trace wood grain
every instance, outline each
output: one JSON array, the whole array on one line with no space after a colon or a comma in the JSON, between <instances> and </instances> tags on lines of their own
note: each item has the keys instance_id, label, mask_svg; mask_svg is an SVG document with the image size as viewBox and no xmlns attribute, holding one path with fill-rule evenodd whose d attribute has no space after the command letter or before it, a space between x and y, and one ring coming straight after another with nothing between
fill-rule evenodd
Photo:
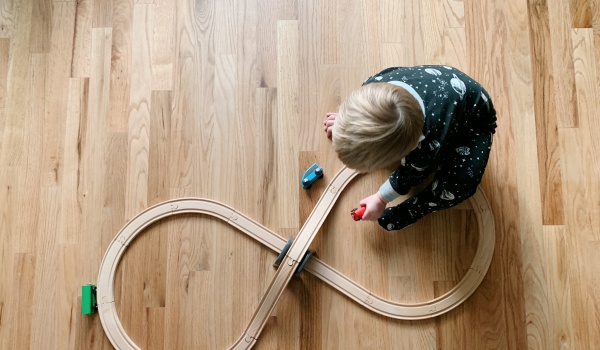
<instances>
[{"instance_id":1,"label":"wood grain","mask_svg":"<svg viewBox=\"0 0 600 350\"><path fill-rule=\"evenodd\" d=\"M589 0L569 0L570 6L570 12L572 20L572 28L591 28L593 16L591 8L593 5L597 6L597 3Z\"/></svg>"},{"instance_id":2,"label":"wood grain","mask_svg":"<svg viewBox=\"0 0 600 350\"><path fill-rule=\"evenodd\" d=\"M10 38L13 34L15 24L13 20L15 8L15 0L7 0L0 3L0 37L5 38Z\"/></svg>"},{"instance_id":3,"label":"wood grain","mask_svg":"<svg viewBox=\"0 0 600 350\"><path fill-rule=\"evenodd\" d=\"M538 147L538 166L545 170L540 175L540 183L543 207L543 224L557 225L563 223L564 215L562 208L562 188L561 184L562 178L561 167L558 154L556 105L554 83L554 77L550 73L552 69L552 50L550 36L550 26L548 10L548 4L546 0L528 0L528 7L530 30L530 39L532 47L532 67L536 123Z\"/></svg>"},{"instance_id":4,"label":"wood grain","mask_svg":"<svg viewBox=\"0 0 600 350\"><path fill-rule=\"evenodd\" d=\"M522 0L498 2L468 0L384 1L157 0L67 1L0 0L0 338L0 348L110 349L98 318L80 314L80 285L95 281L104 251L124 222L158 201L185 196L205 197L223 201L286 237L295 236L327 183L341 166L320 126L326 112L335 111L343 98L371 75L386 67L434 63L456 66L482 83L493 98L499 121L491 157L482 185L494 212L497 236L495 258L480 288L461 307L430 321L395 321L371 314L307 273L291 282L261 335L256 349L397 349L467 348L593 349L600 343L598 258L600 251L600 172L599 119L600 6L592 0ZM276 254L216 220L192 215L159 222L131 246L118 270L116 296L125 329L146 349L223 348L232 344L246 326L275 272L271 265ZM390 173L382 171L357 178L344 192L312 244L321 259L371 290L398 301L419 302L449 290L468 268L476 241L471 208L465 206L431 215L407 230L387 234L374 223L352 221L348 213L361 199L374 192ZM299 188L300 175L314 161L325 168L325 176L308 191Z\"/></svg>"},{"instance_id":5,"label":"wood grain","mask_svg":"<svg viewBox=\"0 0 600 350\"><path fill-rule=\"evenodd\" d=\"M71 70L71 77L89 77L90 75L91 36L93 19L93 11L94 3L90 0L83 0L76 3L75 23L73 43L73 48Z\"/></svg>"}]
</instances>

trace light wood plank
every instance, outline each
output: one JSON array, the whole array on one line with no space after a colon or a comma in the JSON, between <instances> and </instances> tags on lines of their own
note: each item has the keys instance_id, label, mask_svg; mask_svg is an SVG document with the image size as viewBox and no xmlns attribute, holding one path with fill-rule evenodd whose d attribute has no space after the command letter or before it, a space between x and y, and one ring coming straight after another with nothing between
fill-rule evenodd
<instances>
[{"instance_id":1,"label":"light wood plank","mask_svg":"<svg viewBox=\"0 0 600 350\"><path fill-rule=\"evenodd\" d=\"M73 49L73 53L71 69L71 77L90 77L90 72L91 38L92 29L94 1L90 0L83 0L77 2L76 8Z\"/></svg>"},{"instance_id":2,"label":"light wood plank","mask_svg":"<svg viewBox=\"0 0 600 350\"><path fill-rule=\"evenodd\" d=\"M575 85L575 75L573 69L573 61L571 39L570 12L566 1L548 0L548 10L550 27L552 28L550 35L552 50L552 57L555 95L556 99L555 106L556 104L557 127L577 127L579 122L577 104L577 99Z\"/></svg>"},{"instance_id":3,"label":"light wood plank","mask_svg":"<svg viewBox=\"0 0 600 350\"><path fill-rule=\"evenodd\" d=\"M52 31L53 7L52 0L42 0L38 1L33 2L32 20L30 40L30 53L47 53L50 49L50 43L52 36Z\"/></svg>"},{"instance_id":4,"label":"light wood plank","mask_svg":"<svg viewBox=\"0 0 600 350\"><path fill-rule=\"evenodd\" d=\"M568 257L569 247L564 226L544 226L544 248L548 257L546 281L548 288L548 293L549 315L562 315L554 322L550 322L548 342L557 348L566 349L575 347L574 341L573 318L574 315L571 306L571 280Z\"/></svg>"},{"instance_id":5,"label":"light wood plank","mask_svg":"<svg viewBox=\"0 0 600 350\"><path fill-rule=\"evenodd\" d=\"M171 1L165 0L161 0L156 4L155 13L152 46L152 55L151 60L152 64L153 84L152 86L153 90L171 90L173 86L173 63L174 59L175 39L174 27L175 23L175 6Z\"/></svg>"},{"instance_id":6,"label":"light wood plank","mask_svg":"<svg viewBox=\"0 0 600 350\"><path fill-rule=\"evenodd\" d=\"M320 12L316 10L321 6L327 6L327 3L312 0L301 3L299 10L298 24L299 40L299 80L298 84L299 92L299 98L298 105L300 115L307 117L307 123L300 123L300 151L316 151L319 147L322 135L319 132L324 113L320 103L314 103L315 98L319 101L321 96L316 93L323 79L320 73L322 50L329 50L326 46L322 44L319 27L324 21L329 21L329 19L322 19L317 16Z\"/></svg>"},{"instance_id":7,"label":"light wood plank","mask_svg":"<svg viewBox=\"0 0 600 350\"><path fill-rule=\"evenodd\" d=\"M4 110L6 106L7 86L8 82L7 80L9 67L9 55L10 43L9 39L0 39L0 108L1 112L0 119L0 148L2 143L1 138L3 133L4 123L5 119Z\"/></svg>"},{"instance_id":8,"label":"light wood plank","mask_svg":"<svg viewBox=\"0 0 600 350\"><path fill-rule=\"evenodd\" d=\"M22 165L26 158L21 151L27 147L26 130L25 132L27 119L22 116L28 116L28 108L31 96L28 88L29 82L29 67L31 56L29 48L32 6L31 1L19 1L15 7L15 28L20 30L15 30L11 40L9 69L7 84L6 107L2 143L2 152L0 156L0 165L9 166Z\"/></svg>"},{"instance_id":9,"label":"light wood plank","mask_svg":"<svg viewBox=\"0 0 600 350\"><path fill-rule=\"evenodd\" d=\"M597 63L594 59L593 29L579 29L572 32L573 52L580 119L580 127L577 131L577 136L580 141L574 144L567 144L561 151L567 163L566 169L569 173L569 180L571 184L577 183L577 191L570 193L568 204L570 215L576 226L585 230L580 234L584 234L587 240L600 240L600 232L592 228L600 226L600 209L597 204L600 193L600 186L597 180L600 173L600 165L597 161L600 156L600 147L596 141L600 132L600 123L597 119L596 114L600 105L598 94L600 88L597 84L598 74ZM571 152L576 152L570 157ZM571 146L575 147L572 151Z\"/></svg>"},{"instance_id":10,"label":"light wood plank","mask_svg":"<svg viewBox=\"0 0 600 350\"><path fill-rule=\"evenodd\" d=\"M593 5L598 5L594 2L590 3L590 0L569 0L570 8L570 12L572 20L572 28L592 28L592 21L593 17L591 9Z\"/></svg>"},{"instance_id":11,"label":"light wood plank","mask_svg":"<svg viewBox=\"0 0 600 350\"><path fill-rule=\"evenodd\" d=\"M94 17L93 19L92 26L94 28L107 28L112 27L113 23L113 17L116 13L114 11L118 6L116 2L102 1L94 1L93 3L94 7L92 12ZM133 4L133 0L124 0L132 4Z\"/></svg>"},{"instance_id":12,"label":"light wood plank","mask_svg":"<svg viewBox=\"0 0 600 350\"><path fill-rule=\"evenodd\" d=\"M14 18L15 4L14 0L6 0L1 2L0 11L0 38L10 38L13 34L15 25Z\"/></svg>"},{"instance_id":13,"label":"light wood plank","mask_svg":"<svg viewBox=\"0 0 600 350\"><path fill-rule=\"evenodd\" d=\"M31 302L35 297L35 290L33 282L35 277L36 265L36 260L34 254L15 254L15 269L14 275L12 300L16 307L13 308L12 323L14 327L5 339L8 343L7 347L14 348L29 348L35 345L31 343L32 329L32 318L34 314L34 306Z\"/></svg>"},{"instance_id":14,"label":"light wood plank","mask_svg":"<svg viewBox=\"0 0 600 350\"><path fill-rule=\"evenodd\" d=\"M72 55L73 33L75 18L75 3L65 3L52 4L51 31L54 33L50 43L49 52L46 57L46 65L45 90L49 95L44 101L43 121L42 154L43 159L42 170L42 186L56 186L62 184L64 156L64 138L67 108L68 80L70 73Z\"/></svg>"},{"instance_id":15,"label":"light wood plank","mask_svg":"<svg viewBox=\"0 0 600 350\"><path fill-rule=\"evenodd\" d=\"M552 72L553 65L552 60L552 50L550 38L550 27L547 0L529 0L528 4L530 27L530 38L532 50L532 61L535 110L538 150L538 166L541 170L540 175L540 183L543 207L543 224L558 225L563 224L564 216L562 205L562 194L561 185L562 177L560 161L557 152L557 124L554 82Z\"/></svg>"},{"instance_id":16,"label":"light wood plank","mask_svg":"<svg viewBox=\"0 0 600 350\"><path fill-rule=\"evenodd\" d=\"M279 21L277 25L278 63L278 93L277 97L278 107L277 139L278 189L296 189L298 175L300 171L296 154L299 150L298 137L300 126L298 111L298 63L296 58L298 54L298 22L293 21ZM279 195L277 203L279 210L279 223L281 228L300 228L300 224L297 209L299 201L298 190L291 190L283 197Z\"/></svg>"},{"instance_id":17,"label":"light wood plank","mask_svg":"<svg viewBox=\"0 0 600 350\"><path fill-rule=\"evenodd\" d=\"M59 295L59 287L57 282L56 273L58 269L58 243L55 236L61 229L62 223L60 219L61 215L60 188L56 187L44 187L40 192L39 212L40 218L36 234L35 255L45 262L39 265L36 260L34 277L31 281L34 291L32 306L34 310L41 310L31 315L31 326L30 347L41 347L46 346L57 347L59 340L56 336L65 323L59 322L59 304L55 302Z\"/></svg>"},{"instance_id":18,"label":"light wood plank","mask_svg":"<svg viewBox=\"0 0 600 350\"><path fill-rule=\"evenodd\" d=\"M131 87L132 81L131 77L132 73L131 67L135 67L132 58L132 50L133 4L132 0L116 0L112 2L111 16L112 40L111 56L110 95L110 110L108 122L111 130L117 132L123 132L128 130L130 111ZM142 42L137 45L145 45Z\"/></svg>"},{"instance_id":19,"label":"light wood plank","mask_svg":"<svg viewBox=\"0 0 600 350\"><path fill-rule=\"evenodd\" d=\"M137 68L131 78L129 110L129 147L126 188L126 207L125 216L131 218L147 206L147 199L149 138L151 93L152 79L149 43L147 39L151 29L148 24L149 19L154 17L151 5L134 5L132 31L133 35L132 42L132 66Z\"/></svg>"},{"instance_id":20,"label":"light wood plank","mask_svg":"<svg viewBox=\"0 0 600 350\"><path fill-rule=\"evenodd\" d=\"M214 1L214 16L220 20L215 21L215 33L214 38L215 52L218 54L236 54L238 45L238 28L237 23L238 7L237 0L222 0L220 1Z\"/></svg>"},{"instance_id":21,"label":"light wood plank","mask_svg":"<svg viewBox=\"0 0 600 350\"><path fill-rule=\"evenodd\" d=\"M448 29L449 28L464 28L464 17L465 13L464 6L464 0L444 0L443 2L445 18L444 27Z\"/></svg>"},{"instance_id":22,"label":"light wood plank","mask_svg":"<svg viewBox=\"0 0 600 350\"><path fill-rule=\"evenodd\" d=\"M464 28L449 28L444 30L443 43L443 55L445 58L444 62L445 64L459 69L465 71L469 65L467 60L466 35Z\"/></svg>"},{"instance_id":23,"label":"light wood plank","mask_svg":"<svg viewBox=\"0 0 600 350\"><path fill-rule=\"evenodd\" d=\"M64 151L64 160L63 181L65 185L62 189L63 216L64 228L62 235L64 242L74 243L79 241L80 238L82 214L82 200L81 165L82 149L85 136L85 129L87 125L87 118L89 98L89 78L73 78L69 79Z\"/></svg>"},{"instance_id":24,"label":"light wood plank","mask_svg":"<svg viewBox=\"0 0 600 350\"><path fill-rule=\"evenodd\" d=\"M339 3L337 2L319 2L317 11L319 29L320 55L319 54L321 64L334 64L339 63L340 27L340 20L339 22L340 10L338 9Z\"/></svg>"}]
</instances>

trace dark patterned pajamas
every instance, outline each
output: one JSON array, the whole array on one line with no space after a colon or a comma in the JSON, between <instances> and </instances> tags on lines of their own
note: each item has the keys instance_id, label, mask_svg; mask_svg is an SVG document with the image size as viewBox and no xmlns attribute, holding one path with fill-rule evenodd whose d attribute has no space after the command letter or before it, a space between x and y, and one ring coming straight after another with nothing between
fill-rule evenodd
<instances>
[{"instance_id":1,"label":"dark patterned pajamas","mask_svg":"<svg viewBox=\"0 0 600 350\"><path fill-rule=\"evenodd\" d=\"M409 190L435 172L433 181L423 190L396 206L386 208L378 223L387 230L398 230L414 223L428 213L455 206L475 193L483 175L488 160L496 125L496 113L489 95L482 86L465 74L452 67L444 66L390 67L366 80L364 84L377 83L391 83L405 88L417 99L424 113L425 123L418 147L404 158L401 165L380 188L380 193L386 200L391 201L401 195L407 194Z\"/></svg>"}]
</instances>

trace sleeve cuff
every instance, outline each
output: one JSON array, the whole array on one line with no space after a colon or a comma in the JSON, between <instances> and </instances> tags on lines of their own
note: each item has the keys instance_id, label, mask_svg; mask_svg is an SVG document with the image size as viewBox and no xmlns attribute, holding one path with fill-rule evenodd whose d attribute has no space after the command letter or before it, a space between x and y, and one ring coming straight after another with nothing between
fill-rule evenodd
<instances>
[{"instance_id":1,"label":"sleeve cuff","mask_svg":"<svg viewBox=\"0 0 600 350\"><path fill-rule=\"evenodd\" d=\"M393 188L389 180L388 180L380 187L379 191L380 195L388 202L392 202L400 196Z\"/></svg>"}]
</instances>

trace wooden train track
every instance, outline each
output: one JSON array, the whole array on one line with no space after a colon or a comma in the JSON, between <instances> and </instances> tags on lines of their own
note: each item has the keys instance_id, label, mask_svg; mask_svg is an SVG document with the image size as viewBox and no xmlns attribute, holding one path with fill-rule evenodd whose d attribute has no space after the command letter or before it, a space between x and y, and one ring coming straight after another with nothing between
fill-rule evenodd
<instances>
[{"instance_id":1,"label":"wooden train track","mask_svg":"<svg viewBox=\"0 0 600 350\"><path fill-rule=\"evenodd\" d=\"M210 215L218 218L233 226L279 254L287 243L284 238L232 208L216 201L196 198L183 198L164 202L149 208L135 217L125 225L109 245L101 264L97 285L98 313L107 336L117 350L140 349L127 335L118 317L114 301L114 279L119 261L132 240L146 228L155 222L169 216L187 213L194 213ZM443 295L428 302L408 305L393 302L379 297L327 265L315 257L309 259L304 269L363 306L377 313L396 319L414 320L434 317L451 310L467 299L476 289L483 279L489 267L494 250L495 232L492 212L486 199L479 189L470 200L478 222L479 238L477 251L470 268L460 282L452 289ZM287 252L248 326L239 339L232 345L231 349L248 349L254 346L265 324L319 229L344 188L358 174L353 170L344 167L332 180L324 192Z\"/></svg>"}]
</instances>

